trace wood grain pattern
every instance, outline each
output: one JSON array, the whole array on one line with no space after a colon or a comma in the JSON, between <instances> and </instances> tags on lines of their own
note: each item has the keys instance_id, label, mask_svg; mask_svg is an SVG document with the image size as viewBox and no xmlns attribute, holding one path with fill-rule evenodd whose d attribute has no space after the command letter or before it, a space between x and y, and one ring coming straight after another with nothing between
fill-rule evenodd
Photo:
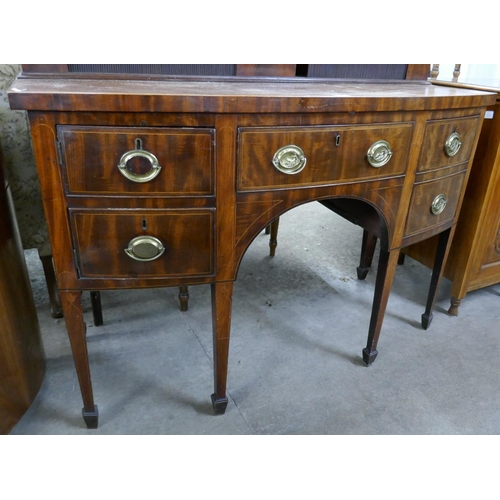
<instances>
[{"instance_id":1,"label":"wood grain pattern","mask_svg":"<svg viewBox=\"0 0 500 500\"><path fill-rule=\"evenodd\" d=\"M429 170L455 164L463 163L468 161L476 138L477 127L479 116L470 118L453 119L430 121L427 126L421 154L419 162L419 171ZM460 136L460 140L462 144L457 154L451 157L446 155L444 148L445 143L447 139L455 130Z\"/></svg>"},{"instance_id":2,"label":"wood grain pattern","mask_svg":"<svg viewBox=\"0 0 500 500\"><path fill-rule=\"evenodd\" d=\"M4 169L1 150L0 151L0 355L0 434L8 434L25 413L35 398L43 382L45 373L45 355L35 306L31 291L30 281L24 258L23 250L15 216L12 197Z\"/></svg>"},{"instance_id":3,"label":"wood grain pattern","mask_svg":"<svg viewBox=\"0 0 500 500\"><path fill-rule=\"evenodd\" d=\"M238 138L238 190L244 191L257 189L266 190L277 188L362 180L405 174L413 127L411 123L403 124L397 123L378 127L358 125L353 127L343 126L304 128L285 127L279 128L240 128ZM307 160L305 168L299 173L291 175L281 172L273 166L272 160L278 148L293 145L300 147ZM367 152L372 144L380 140L388 141L393 155L387 164L380 168L374 168L367 161Z\"/></svg>"},{"instance_id":4,"label":"wood grain pattern","mask_svg":"<svg viewBox=\"0 0 500 500\"><path fill-rule=\"evenodd\" d=\"M308 80L280 81L278 85L269 82L249 81L221 81L211 78L204 81L196 80L136 81L77 79L21 79L14 82L9 91L9 101L12 109L63 111L87 111L130 112L137 110L145 112L194 113L275 113L298 112L304 113L333 112L363 113L372 112L466 108L494 104L495 94L459 89L452 90L422 82L405 81L400 83L333 82Z\"/></svg>"},{"instance_id":5,"label":"wood grain pattern","mask_svg":"<svg viewBox=\"0 0 500 500\"><path fill-rule=\"evenodd\" d=\"M93 278L154 277L162 277L214 275L214 210L152 211L137 210L133 212L114 210L99 211L75 210L71 209L70 215L80 276ZM152 261L140 262L129 257L124 251L132 239L141 236L151 236L160 240L166 249L158 259Z\"/></svg>"},{"instance_id":6,"label":"wood grain pattern","mask_svg":"<svg viewBox=\"0 0 500 500\"><path fill-rule=\"evenodd\" d=\"M132 128L60 126L57 132L62 148L63 173L68 194L107 194L124 195L128 194L141 195L159 194L172 196L207 195L213 194L214 130L137 127ZM152 154L156 157L161 168L159 175L149 182L138 183L123 177L117 166L125 153L136 150L136 140L140 140L140 148ZM136 157L127 162L128 171L143 175L151 169L151 164L147 159Z\"/></svg>"},{"instance_id":7,"label":"wood grain pattern","mask_svg":"<svg viewBox=\"0 0 500 500\"><path fill-rule=\"evenodd\" d=\"M93 399L80 303L80 291L159 286L184 286L200 283L212 284L212 322L214 345L214 393L211 400L216 413L223 413L229 401L226 393L233 283L243 254L255 236L287 210L314 200L344 202L354 223L361 214L370 213L383 243L364 358L368 365L374 360L400 247L453 228L456 219L485 107L495 99L490 94L458 89L445 89L422 82L380 83L274 79L160 79L60 78L51 79L21 78L14 83L9 95L12 106L29 110L34 145L63 305L84 401L84 417L88 425L96 424L97 414ZM103 165L112 164L139 134L154 151L173 150L179 159L168 185L131 189L117 182ZM134 236L150 234L165 241L168 258L145 263L131 261L122 250ZM285 177L270 164L276 148L293 142L307 150L308 168L296 176ZM449 163L435 152L448 128L466 124L462 154ZM367 165L366 155L371 142L388 139L394 151L390 162L379 170ZM450 208L442 218L430 219L424 209L436 189L448 192ZM68 133L63 139L67 168L75 170L65 174L57 159L57 131ZM427 128L440 120L447 126L435 129ZM94 127L96 136L78 135ZM420 159L423 143L431 150ZM431 290L428 303L433 305L435 290ZM167 131L158 135L154 126Z\"/></svg>"}]
</instances>

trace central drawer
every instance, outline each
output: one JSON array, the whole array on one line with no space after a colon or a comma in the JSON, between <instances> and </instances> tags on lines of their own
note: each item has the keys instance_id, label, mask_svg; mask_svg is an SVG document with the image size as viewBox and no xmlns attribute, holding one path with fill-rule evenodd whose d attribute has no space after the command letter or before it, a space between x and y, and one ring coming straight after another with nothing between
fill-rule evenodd
<instances>
[{"instance_id":1,"label":"central drawer","mask_svg":"<svg viewBox=\"0 0 500 500\"><path fill-rule=\"evenodd\" d=\"M339 126L253 128L238 128L238 163L237 186L239 191L257 190L316 185L402 175L406 170L413 127L413 123L396 123L392 124ZM379 156L380 161L374 166L369 162L370 150L372 158ZM298 168L294 168L295 162Z\"/></svg>"},{"instance_id":2,"label":"central drawer","mask_svg":"<svg viewBox=\"0 0 500 500\"><path fill-rule=\"evenodd\" d=\"M130 195L201 196L214 195L214 130L191 128L111 127L76 126L57 126L57 131L66 193L73 194Z\"/></svg>"},{"instance_id":3,"label":"central drawer","mask_svg":"<svg viewBox=\"0 0 500 500\"><path fill-rule=\"evenodd\" d=\"M76 257L81 277L116 278L198 276L214 275L214 209L192 210L164 210L160 211L146 210L105 210L100 211L77 209L69 209Z\"/></svg>"}]
</instances>

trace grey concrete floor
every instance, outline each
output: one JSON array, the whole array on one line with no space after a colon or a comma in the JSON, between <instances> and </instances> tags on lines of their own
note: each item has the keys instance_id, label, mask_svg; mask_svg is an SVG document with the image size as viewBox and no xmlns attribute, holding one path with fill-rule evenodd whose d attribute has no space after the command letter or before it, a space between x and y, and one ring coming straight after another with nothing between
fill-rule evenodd
<instances>
[{"instance_id":1,"label":"grey concrete floor","mask_svg":"<svg viewBox=\"0 0 500 500\"><path fill-rule=\"evenodd\" d=\"M47 373L38 397L11 434L24 435L82 434L219 435L345 435L500 434L500 380L498 327L500 312L500 285L469 293L461 305L459 317L447 316L450 282L443 280L430 329L426 331L420 327L431 271L409 258L397 271L382 330L377 361L369 369L362 364L361 352L366 342L375 278L375 268L363 282L356 278L362 231L314 202L293 209L281 218L277 255L273 258L268 257L268 237L263 233L256 238L243 258L234 292L228 383L229 404L225 415L214 416L210 401L213 385L210 286L190 286L189 312L179 312L176 288L102 292L104 326L94 327L88 294L84 294L88 344L95 399L100 411L99 429L87 431L81 416L82 401L63 319L52 319L42 270L36 251L25 251L47 356Z\"/></svg>"}]
</instances>

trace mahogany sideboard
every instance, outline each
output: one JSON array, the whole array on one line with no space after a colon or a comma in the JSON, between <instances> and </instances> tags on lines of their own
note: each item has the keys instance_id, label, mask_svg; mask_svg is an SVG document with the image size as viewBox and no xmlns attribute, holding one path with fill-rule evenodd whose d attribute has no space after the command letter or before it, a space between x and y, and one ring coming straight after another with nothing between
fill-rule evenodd
<instances>
[{"instance_id":1,"label":"mahogany sideboard","mask_svg":"<svg viewBox=\"0 0 500 500\"><path fill-rule=\"evenodd\" d=\"M495 284L500 282L500 80L464 78L459 77L448 80L430 79L432 83L449 87L491 91L497 93L496 102L489 106L484 120L478 145L471 169L471 175L467 187L454 239L444 271L444 276L452 282L449 314L456 317L461 302L468 292ZM404 251L413 258L432 268L433 255L437 242L432 239L424 244L420 243L409 247Z\"/></svg>"},{"instance_id":2,"label":"mahogany sideboard","mask_svg":"<svg viewBox=\"0 0 500 500\"><path fill-rule=\"evenodd\" d=\"M455 227L486 107L496 102L493 93L439 87L423 82L370 82L283 78L187 78L129 76L125 78L60 75L49 78L42 75L17 78L9 92L11 108L27 110L50 236L59 290L84 404L83 417L89 429L98 425L98 411L93 398L80 293L95 290L211 284L214 363L214 393L211 400L215 413L224 413L228 402L226 390L233 285L242 256L254 238L282 213L311 200L355 200L377 217L384 228L367 344L362 354L366 365L373 363L400 248L440 234L425 316L429 320Z\"/></svg>"}]
</instances>

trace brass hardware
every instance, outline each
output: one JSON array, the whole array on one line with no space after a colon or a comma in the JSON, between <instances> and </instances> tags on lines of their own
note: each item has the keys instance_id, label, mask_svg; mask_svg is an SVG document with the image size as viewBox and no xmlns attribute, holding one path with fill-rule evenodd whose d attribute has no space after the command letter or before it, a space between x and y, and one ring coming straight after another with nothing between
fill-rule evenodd
<instances>
[{"instance_id":1,"label":"brass hardware","mask_svg":"<svg viewBox=\"0 0 500 500\"><path fill-rule=\"evenodd\" d=\"M273 158L272 162L276 169L285 174L296 174L303 170L307 160L302 149L294 145L288 145L277 150Z\"/></svg>"},{"instance_id":2,"label":"brass hardware","mask_svg":"<svg viewBox=\"0 0 500 500\"><path fill-rule=\"evenodd\" d=\"M433 215L437 215L441 214L444 210L446 206L447 202L447 197L443 194L439 194L433 201L431 204L430 210Z\"/></svg>"},{"instance_id":3,"label":"brass hardware","mask_svg":"<svg viewBox=\"0 0 500 500\"><path fill-rule=\"evenodd\" d=\"M380 168L381 167L389 162L393 154L391 150L388 142L383 140L379 140L371 145L367 153L367 160L370 165L376 168Z\"/></svg>"},{"instance_id":4,"label":"brass hardware","mask_svg":"<svg viewBox=\"0 0 500 500\"><path fill-rule=\"evenodd\" d=\"M457 154L462 144L460 140L460 136L455 130L447 139L445 143L444 149L447 156L451 157Z\"/></svg>"},{"instance_id":5,"label":"brass hardware","mask_svg":"<svg viewBox=\"0 0 500 500\"><path fill-rule=\"evenodd\" d=\"M165 252L165 248L160 240L151 236L140 236L132 239L125 250L125 253L134 260L145 262L154 260L160 257Z\"/></svg>"},{"instance_id":6,"label":"brass hardware","mask_svg":"<svg viewBox=\"0 0 500 500\"><path fill-rule=\"evenodd\" d=\"M117 165L120 172L123 176L132 181L138 183L143 183L151 181L159 174L161 167L155 155L146 150L142 150L142 140L138 138L135 141L135 145L136 149L127 152L123 154L118 165ZM144 174L138 174L130 171L127 167L127 162L136 157L141 157L147 159L151 164L151 169Z\"/></svg>"}]
</instances>

